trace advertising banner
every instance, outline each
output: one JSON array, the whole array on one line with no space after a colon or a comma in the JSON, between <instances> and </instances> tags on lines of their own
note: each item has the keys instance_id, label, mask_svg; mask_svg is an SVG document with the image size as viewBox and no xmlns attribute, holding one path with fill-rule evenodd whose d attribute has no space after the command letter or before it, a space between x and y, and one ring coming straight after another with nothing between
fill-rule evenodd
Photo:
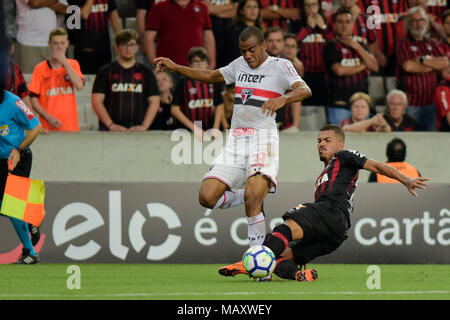
<instances>
[{"instance_id":1,"label":"advertising banner","mask_svg":"<svg viewBox=\"0 0 450 320\"><path fill-rule=\"evenodd\" d=\"M141 183L74 183L46 182L46 215L41 227L42 237L38 245L42 263L73 262L100 263L230 263L241 259L243 252L248 248L247 229L244 206L223 210L211 210L201 207L198 202L199 183L185 182ZM329 255L318 258L313 262L328 263L409 263L450 264L450 184L431 184L426 190L418 190L419 197L415 198L401 185L363 184L358 185L354 196L355 208L351 218L352 225L348 240L337 250ZM276 194L269 194L264 204L268 231L282 221L281 217L284 212L300 203L313 202L313 183L291 183L281 182ZM10 263L16 260L20 254L20 243L9 220L0 215L0 263Z\"/></svg>"}]
</instances>

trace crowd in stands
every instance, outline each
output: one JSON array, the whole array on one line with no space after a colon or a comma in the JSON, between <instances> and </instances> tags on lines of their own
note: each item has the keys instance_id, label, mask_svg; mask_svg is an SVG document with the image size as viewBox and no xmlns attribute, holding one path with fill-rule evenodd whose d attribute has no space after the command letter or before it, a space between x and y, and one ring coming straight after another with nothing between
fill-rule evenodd
<instances>
[{"instance_id":1,"label":"crowd in stands","mask_svg":"<svg viewBox=\"0 0 450 320\"><path fill-rule=\"evenodd\" d=\"M95 75L90 104L99 118L99 131L121 131L173 130L180 127L193 131L197 125L202 133L211 128L222 130L230 127L234 98L234 86L206 84L163 71L156 72L151 61L159 56L168 57L176 63L197 68L218 69L240 56L239 33L248 26L255 26L264 31L269 55L290 60L312 91L312 96L301 103L292 103L277 111L276 121L280 130L299 131L302 108L317 106L325 108L326 122L341 125L345 131L361 132L422 131L450 131L450 13L446 0L334 0L135 0L136 26L133 30L124 28L123 18L119 14L120 0L3 0L10 43L10 60L7 87L39 115L44 131L79 131L76 94L85 84L85 75ZM369 79L373 76L383 77L384 89L383 112L376 112L380 104L369 96ZM387 77L396 77L395 90L386 90ZM31 74L30 83L26 83L23 74Z\"/></svg>"}]
</instances>

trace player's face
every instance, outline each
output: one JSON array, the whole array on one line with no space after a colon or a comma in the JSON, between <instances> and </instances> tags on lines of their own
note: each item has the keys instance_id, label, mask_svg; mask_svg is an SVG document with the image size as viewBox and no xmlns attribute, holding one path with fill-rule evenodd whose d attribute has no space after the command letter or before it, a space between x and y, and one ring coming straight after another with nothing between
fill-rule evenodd
<instances>
[{"instance_id":1,"label":"player's face","mask_svg":"<svg viewBox=\"0 0 450 320\"><path fill-rule=\"evenodd\" d=\"M254 22L258 19L259 11L259 6L257 1L253 0L248 0L240 12L244 18L248 21L250 21Z\"/></svg>"},{"instance_id":2,"label":"player's face","mask_svg":"<svg viewBox=\"0 0 450 320\"><path fill-rule=\"evenodd\" d=\"M50 41L49 44L50 49L52 53L53 54L57 52L59 52L65 54L66 50L68 47L69 43L66 35L59 35L57 36L53 36Z\"/></svg>"},{"instance_id":3,"label":"player's face","mask_svg":"<svg viewBox=\"0 0 450 320\"><path fill-rule=\"evenodd\" d=\"M427 21L425 17L419 12L414 12L416 13L412 14L408 24L408 28L412 36L416 38L421 38L426 34L428 27Z\"/></svg>"},{"instance_id":4,"label":"player's face","mask_svg":"<svg viewBox=\"0 0 450 320\"><path fill-rule=\"evenodd\" d=\"M343 149L344 143L340 137L335 132L331 130L321 131L320 130L317 142L317 147L320 160L326 163L332 158L335 153Z\"/></svg>"},{"instance_id":5,"label":"player's face","mask_svg":"<svg viewBox=\"0 0 450 320\"><path fill-rule=\"evenodd\" d=\"M280 32L273 32L268 35L266 40L267 44L267 50L270 55L277 57L283 52L284 46L283 34Z\"/></svg>"},{"instance_id":6,"label":"player's face","mask_svg":"<svg viewBox=\"0 0 450 320\"><path fill-rule=\"evenodd\" d=\"M250 68L254 69L260 66L265 59L266 55L265 51L267 50L267 46L265 40L263 43L259 44L256 37L251 37L246 41L240 41L239 43L241 54L244 58Z\"/></svg>"},{"instance_id":7,"label":"player's face","mask_svg":"<svg viewBox=\"0 0 450 320\"><path fill-rule=\"evenodd\" d=\"M450 37L450 15L448 16L447 16L443 23L444 28L446 36L449 37Z\"/></svg>"},{"instance_id":8,"label":"player's face","mask_svg":"<svg viewBox=\"0 0 450 320\"><path fill-rule=\"evenodd\" d=\"M318 0L305 0L304 2L304 6L305 14L307 17L314 14L319 12L320 7L319 2Z\"/></svg>"},{"instance_id":9,"label":"player's face","mask_svg":"<svg viewBox=\"0 0 450 320\"><path fill-rule=\"evenodd\" d=\"M294 59L297 55L298 51L298 47L296 39L291 38L287 38L284 43L284 48L283 53L286 58L290 60Z\"/></svg>"},{"instance_id":10,"label":"player's face","mask_svg":"<svg viewBox=\"0 0 450 320\"><path fill-rule=\"evenodd\" d=\"M135 40L131 40L126 43L121 44L117 46L118 55L123 59L125 60L129 60L134 58L136 53L138 49L138 45L136 41Z\"/></svg>"},{"instance_id":11,"label":"player's face","mask_svg":"<svg viewBox=\"0 0 450 320\"><path fill-rule=\"evenodd\" d=\"M353 30L353 22L352 17L350 14L344 13L339 15L336 18L335 28L338 35L342 37L346 37L351 35Z\"/></svg>"},{"instance_id":12,"label":"player's face","mask_svg":"<svg viewBox=\"0 0 450 320\"><path fill-rule=\"evenodd\" d=\"M351 107L351 111L353 119L357 121L361 121L366 119L370 112L370 108L366 100L362 99L357 99L359 100L354 101Z\"/></svg>"},{"instance_id":13,"label":"player's face","mask_svg":"<svg viewBox=\"0 0 450 320\"><path fill-rule=\"evenodd\" d=\"M406 105L403 100L402 96L401 96L397 94L396 95L392 95L387 102L387 112L390 118L394 120L400 120L403 116L404 112L406 108Z\"/></svg>"}]
</instances>

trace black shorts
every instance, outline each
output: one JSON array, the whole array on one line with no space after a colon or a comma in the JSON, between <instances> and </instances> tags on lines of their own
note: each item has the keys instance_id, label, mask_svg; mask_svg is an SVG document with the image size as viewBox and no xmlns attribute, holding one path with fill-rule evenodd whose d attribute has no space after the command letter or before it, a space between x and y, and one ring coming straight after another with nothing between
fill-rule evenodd
<instances>
[{"instance_id":1,"label":"black shorts","mask_svg":"<svg viewBox=\"0 0 450 320\"><path fill-rule=\"evenodd\" d=\"M289 218L295 221L302 229L304 234L302 240L292 242L290 246L293 252L295 262L301 265L306 263L317 257L333 252L348 238L347 231L350 226L349 218L347 214L333 208L325 202L308 203L296 208L288 210L283 216L284 221Z\"/></svg>"},{"instance_id":2,"label":"black shorts","mask_svg":"<svg viewBox=\"0 0 450 320\"><path fill-rule=\"evenodd\" d=\"M29 177L30 175L32 163L32 153L30 149L26 149L26 150L22 152L20 160L15 168L12 173L13 174L19 176L25 177ZM3 196L5 187L8 174L8 159L0 159L0 194L3 200Z\"/></svg>"}]
</instances>

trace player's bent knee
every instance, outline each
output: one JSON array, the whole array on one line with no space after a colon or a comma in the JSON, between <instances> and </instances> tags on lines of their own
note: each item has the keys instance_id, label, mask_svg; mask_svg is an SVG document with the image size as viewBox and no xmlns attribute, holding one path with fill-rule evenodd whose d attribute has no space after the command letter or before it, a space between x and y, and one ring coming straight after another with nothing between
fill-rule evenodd
<instances>
[{"instance_id":1,"label":"player's bent knee","mask_svg":"<svg viewBox=\"0 0 450 320\"><path fill-rule=\"evenodd\" d=\"M210 194L205 194L200 192L199 195L199 201L200 205L206 208L212 209L214 207L218 200L217 197L214 196Z\"/></svg>"}]
</instances>

